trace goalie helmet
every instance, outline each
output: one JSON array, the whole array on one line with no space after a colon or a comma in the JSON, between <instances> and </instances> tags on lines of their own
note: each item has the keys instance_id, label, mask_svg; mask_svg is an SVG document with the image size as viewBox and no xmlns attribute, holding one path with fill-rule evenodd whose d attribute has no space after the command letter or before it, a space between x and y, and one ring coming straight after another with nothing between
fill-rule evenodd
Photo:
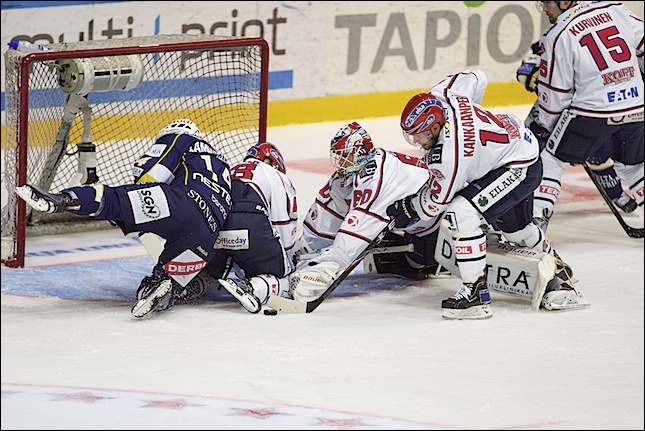
<instances>
[{"instance_id":1,"label":"goalie helmet","mask_svg":"<svg viewBox=\"0 0 645 431\"><path fill-rule=\"evenodd\" d=\"M161 129L156 138L157 140L166 135L173 134L186 134L194 137L198 139L203 139L203 135L199 129L191 120L187 119L179 119L167 125L162 129Z\"/></svg>"},{"instance_id":2,"label":"goalie helmet","mask_svg":"<svg viewBox=\"0 0 645 431\"><path fill-rule=\"evenodd\" d=\"M405 139L409 143L414 146L421 145L418 139L413 138L416 135L426 134L431 141L434 137L431 133L431 129L436 123L443 127L446 121L442 103L433 95L426 93L422 93L414 96L410 99L404 108L401 117L400 125Z\"/></svg>"},{"instance_id":3,"label":"goalie helmet","mask_svg":"<svg viewBox=\"0 0 645 431\"><path fill-rule=\"evenodd\" d=\"M266 142L261 142L250 147L244 159L253 158L260 160L268 164L284 174L286 174L286 169L283 157L277 148L272 143Z\"/></svg>"},{"instance_id":4,"label":"goalie helmet","mask_svg":"<svg viewBox=\"0 0 645 431\"><path fill-rule=\"evenodd\" d=\"M346 186L352 182L355 175L364 165L374 157L375 152L371 137L360 124L356 122L352 122L342 127L331 140L330 156L332 165L335 169L340 177L342 186Z\"/></svg>"}]
</instances>

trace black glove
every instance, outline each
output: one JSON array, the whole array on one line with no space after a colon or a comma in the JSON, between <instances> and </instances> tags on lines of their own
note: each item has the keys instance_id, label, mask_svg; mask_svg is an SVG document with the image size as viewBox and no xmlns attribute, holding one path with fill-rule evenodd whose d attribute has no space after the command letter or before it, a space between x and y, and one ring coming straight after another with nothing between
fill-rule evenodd
<instances>
[{"instance_id":1,"label":"black glove","mask_svg":"<svg viewBox=\"0 0 645 431\"><path fill-rule=\"evenodd\" d=\"M388 207L386 211L388 216L395 221L395 227L402 228L409 226L410 224L419 220L419 216L412 206L412 200L415 195L410 195L395 202Z\"/></svg>"},{"instance_id":2,"label":"black glove","mask_svg":"<svg viewBox=\"0 0 645 431\"><path fill-rule=\"evenodd\" d=\"M537 123L537 121L533 121L529 126L530 129L537 138L539 144L540 152L545 148L551 133L545 128Z\"/></svg>"}]
</instances>

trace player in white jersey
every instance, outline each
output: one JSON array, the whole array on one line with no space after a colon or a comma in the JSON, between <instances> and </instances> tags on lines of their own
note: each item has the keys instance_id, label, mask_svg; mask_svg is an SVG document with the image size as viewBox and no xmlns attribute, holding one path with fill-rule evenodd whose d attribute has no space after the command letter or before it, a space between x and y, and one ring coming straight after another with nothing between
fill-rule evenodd
<instances>
[{"instance_id":1,"label":"player in white jersey","mask_svg":"<svg viewBox=\"0 0 645 431\"><path fill-rule=\"evenodd\" d=\"M619 209L626 213L630 213L636 210L638 206L632 197L623 190L623 185L614 168L613 160L610 158L607 146L603 145L598 151L587 160L589 167L606 194ZM537 81L539 74L540 56L539 41L531 45L532 53L526 56L517 70L516 75L517 80L530 92L537 93ZM539 217L533 218L545 232L551 215L548 209L544 211L545 207L553 208L560 191L560 179L544 177L543 182L555 183L558 188L551 187L537 188L534 197L535 201L545 200L550 201L545 204L535 204L542 209ZM528 127L538 118L539 103L537 99L524 121Z\"/></svg>"},{"instance_id":2,"label":"player in white jersey","mask_svg":"<svg viewBox=\"0 0 645 431\"><path fill-rule=\"evenodd\" d=\"M308 252L324 250L320 255L299 263L297 273L299 280L292 292L294 299L307 302L318 298L334 280L377 236L386 226L390 220L387 214L387 207L397 200L417 191L427 181L427 165L418 158L376 147L367 131L355 121L343 126L332 139L330 153L332 164L336 170L319 192L314 202L309 209L303 224L300 248ZM403 265L410 265L406 270L422 273L436 268L437 264L433 257L439 220L418 220L405 228L395 230L397 235L403 235L408 243L414 243L414 251L407 253Z\"/></svg>"},{"instance_id":3,"label":"player in white jersey","mask_svg":"<svg viewBox=\"0 0 645 431\"><path fill-rule=\"evenodd\" d=\"M480 105L488 80L483 71L473 69L448 76L427 92L413 96L404 108L401 119L401 126L407 142L424 148L429 178L421 191L396 202L387 210L387 214L396 220L396 227L405 227L419 219L431 223L444 219L446 240L455 251L457 275L464 283L454 296L442 302L442 316L448 319L481 319L491 317L490 299L486 279L486 229L500 232L509 243L528 249L543 251L557 257L541 229L531 222L532 214L533 192L540 182L542 170L537 139L518 117L512 114L501 114L488 111ZM571 269L558 258L561 271L560 282L551 285L545 296L566 291L568 301L578 297L570 283L564 281Z\"/></svg>"},{"instance_id":4,"label":"player in white jersey","mask_svg":"<svg viewBox=\"0 0 645 431\"><path fill-rule=\"evenodd\" d=\"M570 7L572 2L551 1L540 3L553 25L541 36L538 49L541 53L538 86L539 111L537 120L531 125L531 130L547 148L542 156L544 164L544 176L539 190L560 190L559 181L568 163L582 164L595 154L603 145L607 145L610 157L614 160L616 172L629 189L639 207L643 208L643 162L644 158L642 57L643 53L643 21L631 12L621 2L594 2ZM550 217L558 193L553 193L551 199L537 200L534 209L535 218Z\"/></svg>"},{"instance_id":5,"label":"player in white jersey","mask_svg":"<svg viewBox=\"0 0 645 431\"><path fill-rule=\"evenodd\" d=\"M298 220L296 190L286 173L285 161L278 149L272 143L264 142L252 146L248 151L244 161L233 166L231 170L231 193L233 204L215 245L216 255L191 286L200 295L215 279L224 287L251 313L258 313L269 295L279 295L289 290L289 275L295 268L295 249ZM238 278L228 278L230 271L234 271Z\"/></svg>"}]
</instances>

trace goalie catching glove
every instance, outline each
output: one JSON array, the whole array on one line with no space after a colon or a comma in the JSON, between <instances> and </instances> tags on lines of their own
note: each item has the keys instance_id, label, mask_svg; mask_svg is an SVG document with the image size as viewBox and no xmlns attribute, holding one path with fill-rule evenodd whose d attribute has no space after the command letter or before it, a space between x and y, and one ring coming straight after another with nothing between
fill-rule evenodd
<instances>
[{"instance_id":1,"label":"goalie catching glove","mask_svg":"<svg viewBox=\"0 0 645 431\"><path fill-rule=\"evenodd\" d=\"M540 55L531 54L523 58L521 66L516 70L516 79L524 86L527 91L537 93L537 82L539 74Z\"/></svg>"},{"instance_id":2,"label":"goalie catching glove","mask_svg":"<svg viewBox=\"0 0 645 431\"><path fill-rule=\"evenodd\" d=\"M301 265L294 275L299 279L293 288L292 295L295 300L306 302L310 302L320 297L335 280L340 272L342 272L351 262L349 256L342 250L333 248L323 252L320 256Z\"/></svg>"}]
</instances>

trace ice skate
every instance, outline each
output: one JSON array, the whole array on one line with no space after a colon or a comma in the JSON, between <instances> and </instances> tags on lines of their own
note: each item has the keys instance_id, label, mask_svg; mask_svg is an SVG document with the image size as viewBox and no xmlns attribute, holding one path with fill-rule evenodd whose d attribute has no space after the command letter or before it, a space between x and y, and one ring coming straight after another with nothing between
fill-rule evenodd
<instances>
[{"instance_id":1,"label":"ice skate","mask_svg":"<svg viewBox=\"0 0 645 431\"><path fill-rule=\"evenodd\" d=\"M630 213L634 211L638 208L638 204L628 195L623 191L619 197L612 200L617 207L626 213Z\"/></svg>"},{"instance_id":2,"label":"ice skate","mask_svg":"<svg viewBox=\"0 0 645 431\"><path fill-rule=\"evenodd\" d=\"M218 279L219 283L236 298L245 309L251 313L258 313L261 309L261 303L258 297L254 295L252 286L244 280L238 281L231 279Z\"/></svg>"},{"instance_id":3,"label":"ice skate","mask_svg":"<svg viewBox=\"0 0 645 431\"><path fill-rule=\"evenodd\" d=\"M16 188L16 193L31 207L39 211L49 213L62 213L68 211L74 211L80 209L80 202L76 199L66 193L57 194L44 192L35 187L27 184Z\"/></svg>"},{"instance_id":4,"label":"ice skate","mask_svg":"<svg viewBox=\"0 0 645 431\"><path fill-rule=\"evenodd\" d=\"M567 282L575 283L576 281L573 276L574 275L573 270L569 264L563 261L563 260L553 249L553 255L556 261L556 270L555 275Z\"/></svg>"},{"instance_id":5,"label":"ice skate","mask_svg":"<svg viewBox=\"0 0 645 431\"><path fill-rule=\"evenodd\" d=\"M546 291L543 297L541 307L549 311L556 311L569 310L587 307L592 305L582 297L580 293L575 290L570 283L556 276L547 284Z\"/></svg>"},{"instance_id":6,"label":"ice skate","mask_svg":"<svg viewBox=\"0 0 645 431\"><path fill-rule=\"evenodd\" d=\"M170 279L166 279L157 284L158 283L153 283L142 285L139 289L137 293L139 300L132 308L131 312L134 317L141 318L153 312L163 311L169 309L173 304L174 297L173 284Z\"/></svg>"},{"instance_id":7,"label":"ice skate","mask_svg":"<svg viewBox=\"0 0 645 431\"><path fill-rule=\"evenodd\" d=\"M147 276L143 278L137 291L137 298L138 302L134 305L131 311L134 317L141 318L153 312L163 311L171 308L174 304L174 298L177 293L183 290L179 284L173 281L163 268L162 264L157 264L153 269L151 276Z\"/></svg>"},{"instance_id":8,"label":"ice skate","mask_svg":"<svg viewBox=\"0 0 645 431\"><path fill-rule=\"evenodd\" d=\"M179 303L183 304L203 296L206 295L211 286L212 283L214 283L214 279L206 275L200 273L193 278L184 288L178 289L175 295L175 303Z\"/></svg>"},{"instance_id":9,"label":"ice skate","mask_svg":"<svg viewBox=\"0 0 645 431\"><path fill-rule=\"evenodd\" d=\"M465 283L453 297L442 301L442 317L449 319L484 319L492 317L493 313L490 307L490 295L487 286L485 277L481 276L475 283Z\"/></svg>"}]
</instances>

